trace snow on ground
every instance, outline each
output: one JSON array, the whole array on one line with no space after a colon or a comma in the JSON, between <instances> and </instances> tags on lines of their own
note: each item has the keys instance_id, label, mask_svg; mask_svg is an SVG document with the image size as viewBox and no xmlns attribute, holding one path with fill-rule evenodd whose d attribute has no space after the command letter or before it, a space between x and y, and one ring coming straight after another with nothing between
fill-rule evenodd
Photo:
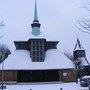
<instances>
[{"instance_id":1,"label":"snow on ground","mask_svg":"<svg viewBox=\"0 0 90 90\"><path fill-rule=\"evenodd\" d=\"M29 89L34 90L60 90L60 88L63 88L63 90L80 90L80 88L81 88L79 84L73 83L62 83L60 84L33 84L29 85L31 84L25 85L7 85L7 90L31 90ZM86 90L85 88L84 90Z\"/></svg>"}]
</instances>

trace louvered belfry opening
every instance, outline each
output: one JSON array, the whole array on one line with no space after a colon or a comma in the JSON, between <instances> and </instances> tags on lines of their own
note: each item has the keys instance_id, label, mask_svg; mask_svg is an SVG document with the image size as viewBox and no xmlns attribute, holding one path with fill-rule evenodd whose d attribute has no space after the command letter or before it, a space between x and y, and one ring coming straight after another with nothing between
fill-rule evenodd
<instances>
[{"instance_id":1,"label":"louvered belfry opening","mask_svg":"<svg viewBox=\"0 0 90 90\"><path fill-rule=\"evenodd\" d=\"M75 50L73 53L74 56L74 60L78 60L78 58L82 57L86 57L85 52L85 50Z\"/></svg>"},{"instance_id":2,"label":"louvered belfry opening","mask_svg":"<svg viewBox=\"0 0 90 90\"><path fill-rule=\"evenodd\" d=\"M33 62L43 62L45 58L45 44L46 40L44 39L30 39L29 42L30 56Z\"/></svg>"}]
</instances>

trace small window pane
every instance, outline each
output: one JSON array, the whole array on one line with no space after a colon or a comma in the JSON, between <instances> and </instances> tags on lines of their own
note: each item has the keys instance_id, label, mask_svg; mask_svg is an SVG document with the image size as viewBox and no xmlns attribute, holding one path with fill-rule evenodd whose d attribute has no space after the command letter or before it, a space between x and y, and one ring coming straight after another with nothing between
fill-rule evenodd
<instances>
[{"instance_id":1,"label":"small window pane","mask_svg":"<svg viewBox=\"0 0 90 90\"><path fill-rule=\"evenodd\" d=\"M44 60L43 59L43 57L40 57L40 61Z\"/></svg>"},{"instance_id":2,"label":"small window pane","mask_svg":"<svg viewBox=\"0 0 90 90\"><path fill-rule=\"evenodd\" d=\"M35 61L35 57L33 57L33 61Z\"/></svg>"},{"instance_id":3,"label":"small window pane","mask_svg":"<svg viewBox=\"0 0 90 90\"><path fill-rule=\"evenodd\" d=\"M40 48L41 51L43 49L41 45Z\"/></svg>"},{"instance_id":4,"label":"small window pane","mask_svg":"<svg viewBox=\"0 0 90 90\"><path fill-rule=\"evenodd\" d=\"M64 71L63 76L67 76L67 73L65 72Z\"/></svg>"},{"instance_id":5,"label":"small window pane","mask_svg":"<svg viewBox=\"0 0 90 90\"><path fill-rule=\"evenodd\" d=\"M33 55L35 55L35 52L33 52Z\"/></svg>"},{"instance_id":6,"label":"small window pane","mask_svg":"<svg viewBox=\"0 0 90 90\"><path fill-rule=\"evenodd\" d=\"M44 44L42 43L44 42L40 41L40 45Z\"/></svg>"},{"instance_id":7,"label":"small window pane","mask_svg":"<svg viewBox=\"0 0 90 90\"><path fill-rule=\"evenodd\" d=\"M35 50L35 46L33 46L33 50Z\"/></svg>"},{"instance_id":8,"label":"small window pane","mask_svg":"<svg viewBox=\"0 0 90 90\"><path fill-rule=\"evenodd\" d=\"M37 41L37 45L39 45L39 41Z\"/></svg>"},{"instance_id":9,"label":"small window pane","mask_svg":"<svg viewBox=\"0 0 90 90\"><path fill-rule=\"evenodd\" d=\"M33 41L33 45L35 45L35 41Z\"/></svg>"},{"instance_id":10,"label":"small window pane","mask_svg":"<svg viewBox=\"0 0 90 90\"><path fill-rule=\"evenodd\" d=\"M39 52L37 52L37 56L39 56Z\"/></svg>"},{"instance_id":11,"label":"small window pane","mask_svg":"<svg viewBox=\"0 0 90 90\"><path fill-rule=\"evenodd\" d=\"M43 52L40 52L41 57L43 54Z\"/></svg>"},{"instance_id":12,"label":"small window pane","mask_svg":"<svg viewBox=\"0 0 90 90\"><path fill-rule=\"evenodd\" d=\"M37 57L37 61L39 61L39 57Z\"/></svg>"},{"instance_id":13,"label":"small window pane","mask_svg":"<svg viewBox=\"0 0 90 90\"><path fill-rule=\"evenodd\" d=\"M39 46L37 46L37 50L39 50Z\"/></svg>"}]
</instances>

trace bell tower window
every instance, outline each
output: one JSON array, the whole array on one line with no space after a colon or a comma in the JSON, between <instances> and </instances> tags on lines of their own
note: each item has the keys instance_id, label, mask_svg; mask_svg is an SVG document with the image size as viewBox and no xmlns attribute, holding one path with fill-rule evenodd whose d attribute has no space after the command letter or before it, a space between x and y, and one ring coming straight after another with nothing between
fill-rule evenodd
<instances>
[{"instance_id":1,"label":"bell tower window","mask_svg":"<svg viewBox=\"0 0 90 90\"><path fill-rule=\"evenodd\" d=\"M43 62L45 58L45 39L30 39L30 56L33 62Z\"/></svg>"}]
</instances>

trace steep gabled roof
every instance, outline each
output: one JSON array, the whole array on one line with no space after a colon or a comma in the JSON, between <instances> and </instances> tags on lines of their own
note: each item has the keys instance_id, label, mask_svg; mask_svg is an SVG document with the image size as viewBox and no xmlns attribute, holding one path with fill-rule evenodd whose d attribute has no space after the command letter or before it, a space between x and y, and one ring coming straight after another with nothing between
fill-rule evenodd
<instances>
[{"instance_id":1,"label":"steep gabled roof","mask_svg":"<svg viewBox=\"0 0 90 90\"><path fill-rule=\"evenodd\" d=\"M51 49L53 50L48 50L46 53L45 62L32 62L31 60L29 51L25 50L17 50L8 57L4 62L4 70L36 70L51 69L65 69L74 68L74 66L71 60L70 60L66 57L64 56L63 52L56 49ZM0 66L1 68L1 64Z\"/></svg>"}]
</instances>

